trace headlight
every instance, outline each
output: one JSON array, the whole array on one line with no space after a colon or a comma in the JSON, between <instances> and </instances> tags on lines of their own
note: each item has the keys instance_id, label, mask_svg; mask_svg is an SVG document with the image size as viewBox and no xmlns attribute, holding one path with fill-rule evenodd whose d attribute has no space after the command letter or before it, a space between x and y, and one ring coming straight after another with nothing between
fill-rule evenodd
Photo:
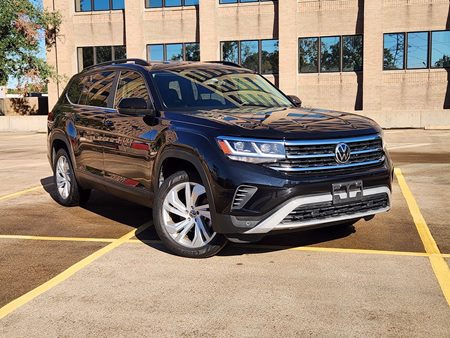
<instances>
[{"instance_id":1,"label":"headlight","mask_svg":"<svg viewBox=\"0 0 450 338\"><path fill-rule=\"evenodd\" d=\"M218 137L217 141L220 148L230 159L235 160L256 163L261 163L274 162L279 159L282 159L286 157L285 152L284 141L279 141L250 139L230 137Z\"/></svg>"}]
</instances>

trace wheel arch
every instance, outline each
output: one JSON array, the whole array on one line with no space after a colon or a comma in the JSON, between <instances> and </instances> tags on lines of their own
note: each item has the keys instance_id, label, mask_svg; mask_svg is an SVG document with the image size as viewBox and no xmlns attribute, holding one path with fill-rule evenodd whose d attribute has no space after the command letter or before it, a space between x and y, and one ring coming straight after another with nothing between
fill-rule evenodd
<instances>
[{"instance_id":1,"label":"wheel arch","mask_svg":"<svg viewBox=\"0 0 450 338\"><path fill-rule=\"evenodd\" d=\"M73 166L75 171L76 168L74 156L72 149L67 139L64 134L60 133L56 133L51 136L51 140L50 145L51 149L50 156L52 166L53 168L56 153L61 149L65 149L69 155Z\"/></svg>"},{"instance_id":2,"label":"wheel arch","mask_svg":"<svg viewBox=\"0 0 450 338\"><path fill-rule=\"evenodd\" d=\"M185 170L190 171L195 170L204 185L210 206L211 217L214 225L216 217L216 212L213 192L211 186L211 181L208 174L206 164L202 164L202 163L196 154L191 151L174 147L163 151L157 162L153 175L153 184L155 193L159 188L160 174L162 171L165 177L166 178L176 172Z\"/></svg>"}]
</instances>

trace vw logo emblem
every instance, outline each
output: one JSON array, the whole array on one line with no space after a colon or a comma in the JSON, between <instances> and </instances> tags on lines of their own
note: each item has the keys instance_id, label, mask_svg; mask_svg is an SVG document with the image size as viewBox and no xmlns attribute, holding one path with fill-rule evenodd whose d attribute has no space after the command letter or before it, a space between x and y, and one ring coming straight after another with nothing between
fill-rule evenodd
<instances>
[{"instance_id":1,"label":"vw logo emblem","mask_svg":"<svg viewBox=\"0 0 450 338\"><path fill-rule=\"evenodd\" d=\"M350 148L347 144L343 143L340 143L336 146L335 151L335 159L337 163L342 164L346 163L349 161L351 152Z\"/></svg>"}]
</instances>

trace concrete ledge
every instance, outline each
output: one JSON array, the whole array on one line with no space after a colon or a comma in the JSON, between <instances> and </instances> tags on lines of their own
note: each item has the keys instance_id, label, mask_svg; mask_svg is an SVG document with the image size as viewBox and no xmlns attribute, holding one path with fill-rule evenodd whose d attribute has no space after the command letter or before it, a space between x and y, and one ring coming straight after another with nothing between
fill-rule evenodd
<instances>
[{"instance_id":1,"label":"concrete ledge","mask_svg":"<svg viewBox=\"0 0 450 338\"><path fill-rule=\"evenodd\" d=\"M47 132L47 116L0 116L0 131L4 132L5 131L10 131L33 132Z\"/></svg>"}]
</instances>

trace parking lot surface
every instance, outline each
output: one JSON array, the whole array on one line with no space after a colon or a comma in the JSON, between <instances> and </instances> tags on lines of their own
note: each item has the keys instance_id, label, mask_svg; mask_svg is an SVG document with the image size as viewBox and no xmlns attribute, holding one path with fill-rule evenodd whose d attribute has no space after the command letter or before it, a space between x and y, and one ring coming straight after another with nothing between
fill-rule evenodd
<instances>
[{"instance_id":1,"label":"parking lot surface","mask_svg":"<svg viewBox=\"0 0 450 338\"><path fill-rule=\"evenodd\" d=\"M392 130L385 133L397 171L394 185L392 210L368 222L360 221L352 227L336 227L272 236L252 245L231 244L218 256L204 260L185 259L167 253L152 228L151 210L96 191L84 208L64 208L53 201L51 171L46 156L46 134L0 134L0 286L0 336L10 337L57 336L208 336L418 336L449 337L450 333L450 150L448 146L450 131Z\"/></svg>"}]
</instances>

